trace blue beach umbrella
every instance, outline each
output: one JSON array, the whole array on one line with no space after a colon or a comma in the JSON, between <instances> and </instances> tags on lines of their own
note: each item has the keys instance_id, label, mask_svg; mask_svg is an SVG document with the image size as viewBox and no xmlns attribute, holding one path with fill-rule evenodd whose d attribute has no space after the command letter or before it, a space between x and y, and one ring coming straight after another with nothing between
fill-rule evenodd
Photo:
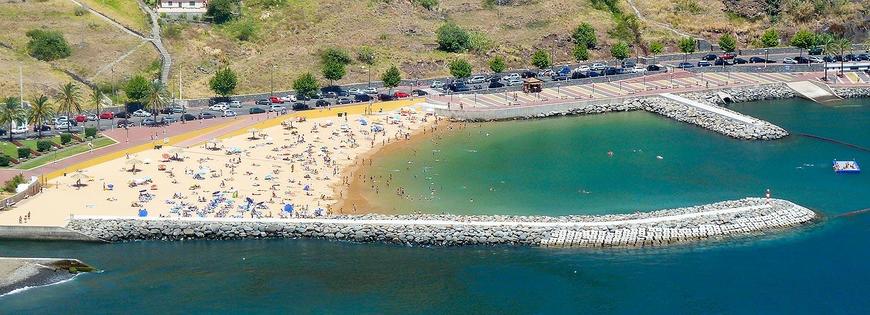
<instances>
[{"instance_id":1,"label":"blue beach umbrella","mask_svg":"<svg viewBox=\"0 0 870 315\"><path fill-rule=\"evenodd\" d=\"M294 207L293 205L288 203L284 205L283 211L288 213L292 213L294 209Z\"/></svg>"},{"instance_id":2,"label":"blue beach umbrella","mask_svg":"<svg viewBox=\"0 0 870 315\"><path fill-rule=\"evenodd\" d=\"M139 209L138 212L138 216L141 217L147 217L148 213L146 209Z\"/></svg>"},{"instance_id":3,"label":"blue beach umbrella","mask_svg":"<svg viewBox=\"0 0 870 315\"><path fill-rule=\"evenodd\" d=\"M310 191L310 187L309 185L305 185L303 189L305 191Z\"/></svg>"}]
</instances>

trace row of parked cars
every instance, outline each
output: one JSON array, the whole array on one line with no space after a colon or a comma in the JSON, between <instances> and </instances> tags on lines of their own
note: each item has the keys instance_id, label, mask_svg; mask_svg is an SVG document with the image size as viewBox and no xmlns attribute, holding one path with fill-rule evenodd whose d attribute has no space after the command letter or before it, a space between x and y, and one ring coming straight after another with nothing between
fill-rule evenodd
<instances>
[{"instance_id":1,"label":"row of parked cars","mask_svg":"<svg viewBox=\"0 0 870 315\"><path fill-rule=\"evenodd\" d=\"M764 63L777 63L777 61L756 56L749 57L748 59L741 58L732 53L725 53L720 55L712 54L704 55L698 63L682 62L677 65L678 68L686 68L730 65L741 64ZM830 62L851 61L866 61L870 60L870 54L863 53L861 54L849 54L842 56L837 55L817 56L810 55L805 57L804 56L786 57L781 61L784 64L806 64Z\"/></svg>"},{"instance_id":2,"label":"row of parked cars","mask_svg":"<svg viewBox=\"0 0 870 315\"><path fill-rule=\"evenodd\" d=\"M273 96L255 101L255 105L269 106L267 111L282 111L287 109L280 104L290 103L293 110L298 111L311 109L311 107L306 101L313 101L313 107L326 107L334 103L326 99L335 99L334 104L340 105L347 104L373 101L374 100L387 101L406 98L413 96L418 96L427 95L428 93L422 90L416 89L410 92L401 91L397 91L391 94L383 93L379 94L376 88L367 88L363 89L355 88L351 88L346 90L339 88L333 88L325 92L318 92L311 96L301 95Z\"/></svg>"}]
</instances>

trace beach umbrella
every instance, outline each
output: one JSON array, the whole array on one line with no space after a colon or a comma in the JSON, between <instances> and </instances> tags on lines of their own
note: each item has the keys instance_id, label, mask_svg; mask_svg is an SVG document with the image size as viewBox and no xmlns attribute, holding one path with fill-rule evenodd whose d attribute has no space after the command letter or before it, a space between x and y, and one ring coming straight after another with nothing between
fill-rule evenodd
<instances>
[{"instance_id":1,"label":"beach umbrella","mask_svg":"<svg viewBox=\"0 0 870 315\"><path fill-rule=\"evenodd\" d=\"M92 177L86 174L85 175L82 171L78 171L69 176L70 178L76 181L76 183L74 186L78 187L80 186L84 186L84 184L82 184L82 181L86 181Z\"/></svg>"},{"instance_id":2,"label":"beach umbrella","mask_svg":"<svg viewBox=\"0 0 870 315\"><path fill-rule=\"evenodd\" d=\"M289 204L285 204L283 210L285 212L292 213L294 209L294 207L293 205L288 203Z\"/></svg>"},{"instance_id":3,"label":"beach umbrella","mask_svg":"<svg viewBox=\"0 0 870 315\"><path fill-rule=\"evenodd\" d=\"M219 148L218 147L222 142L222 140L220 139L215 138L210 140L206 143L213 145L213 148L215 149Z\"/></svg>"},{"instance_id":4,"label":"beach umbrella","mask_svg":"<svg viewBox=\"0 0 870 315\"><path fill-rule=\"evenodd\" d=\"M303 189L305 191L310 191L310 186L306 184Z\"/></svg>"},{"instance_id":5,"label":"beach umbrella","mask_svg":"<svg viewBox=\"0 0 870 315\"><path fill-rule=\"evenodd\" d=\"M175 158L178 158L178 155L183 153L184 152L183 148L179 147L173 147L167 152L170 154L175 156Z\"/></svg>"},{"instance_id":6,"label":"beach umbrella","mask_svg":"<svg viewBox=\"0 0 870 315\"><path fill-rule=\"evenodd\" d=\"M256 138L256 133L260 131L256 128L252 128L247 131L252 133L251 139L256 139L257 137Z\"/></svg>"},{"instance_id":7,"label":"beach umbrella","mask_svg":"<svg viewBox=\"0 0 870 315\"><path fill-rule=\"evenodd\" d=\"M145 162L135 156L131 156L130 158L126 160L125 164L131 166L130 172L135 172L136 170L136 165L143 164Z\"/></svg>"}]
</instances>

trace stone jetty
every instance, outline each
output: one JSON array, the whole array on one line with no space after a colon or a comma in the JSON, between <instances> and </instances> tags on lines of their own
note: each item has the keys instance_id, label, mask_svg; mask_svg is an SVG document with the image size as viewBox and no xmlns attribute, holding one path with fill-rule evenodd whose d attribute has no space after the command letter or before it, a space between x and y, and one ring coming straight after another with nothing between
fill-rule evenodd
<instances>
[{"instance_id":1,"label":"stone jetty","mask_svg":"<svg viewBox=\"0 0 870 315\"><path fill-rule=\"evenodd\" d=\"M53 284L71 279L81 272L91 272L96 269L75 259L55 258L24 258L0 257L0 296L25 289Z\"/></svg>"},{"instance_id":2,"label":"stone jetty","mask_svg":"<svg viewBox=\"0 0 870 315\"><path fill-rule=\"evenodd\" d=\"M574 216L430 215L380 215L338 216L314 219L221 219L112 217L74 216L68 224L68 228L106 241L117 242L141 240L159 240L172 241L202 239L215 240L281 238L306 238L350 241L364 243L373 242L420 246L508 245L532 246L631 247L657 246L708 239L746 235L763 231L776 230L807 224L817 218L816 213L786 200L753 198L747 198L705 205L649 212L593 216L578 215Z\"/></svg>"}]
</instances>

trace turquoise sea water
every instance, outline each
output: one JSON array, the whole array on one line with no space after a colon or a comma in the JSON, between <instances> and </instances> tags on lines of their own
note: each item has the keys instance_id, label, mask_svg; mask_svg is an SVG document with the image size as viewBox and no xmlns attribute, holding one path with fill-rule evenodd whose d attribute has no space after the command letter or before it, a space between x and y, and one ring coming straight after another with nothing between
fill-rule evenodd
<instances>
[{"instance_id":1,"label":"turquoise sea water","mask_svg":"<svg viewBox=\"0 0 870 315\"><path fill-rule=\"evenodd\" d=\"M0 242L0 256L75 256L106 270L102 273L82 275L73 281L0 298L0 314L55 313L91 314L242 313L452 314L711 313L863 314L870 310L870 267L870 215L835 217L843 212L870 207L870 181L866 175L836 176L830 170L831 159L848 157L870 162L870 155L857 150L800 137L765 143L737 141L645 113L626 113L488 125L469 129L438 144L444 161L423 172L424 157L412 161L410 169L393 173L395 182L405 181L407 191L418 190L413 174L434 173L439 184L466 188L440 190L436 201L400 201L425 210L448 205L453 213L597 213L665 208L761 194L764 188L772 188L774 196L790 199L824 213L826 219L815 225L769 236L666 248L595 251L591 250L490 247L444 248L414 248L308 240L144 242L109 245L47 242ZM774 122L786 128L870 146L870 109L865 100L852 100L830 108L798 100L741 104L733 108ZM374 161L383 170L406 168L411 154ZM467 203L467 189L479 193L471 207ZM484 163L479 157L496 158L502 163Z\"/></svg>"}]
</instances>

